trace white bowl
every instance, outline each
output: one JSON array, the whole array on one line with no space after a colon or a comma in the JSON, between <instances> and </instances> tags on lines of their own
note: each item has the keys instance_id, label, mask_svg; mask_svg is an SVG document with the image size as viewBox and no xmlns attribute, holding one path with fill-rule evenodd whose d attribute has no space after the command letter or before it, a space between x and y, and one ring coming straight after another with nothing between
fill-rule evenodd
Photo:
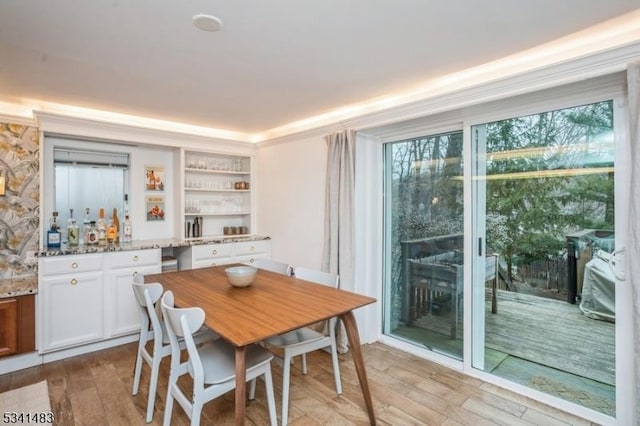
<instances>
[{"instance_id":1,"label":"white bowl","mask_svg":"<svg viewBox=\"0 0 640 426\"><path fill-rule=\"evenodd\" d=\"M246 287L250 285L254 280L257 272L257 268L250 266L238 266L234 267L226 268L225 271L229 282L232 286L237 287Z\"/></svg>"}]
</instances>

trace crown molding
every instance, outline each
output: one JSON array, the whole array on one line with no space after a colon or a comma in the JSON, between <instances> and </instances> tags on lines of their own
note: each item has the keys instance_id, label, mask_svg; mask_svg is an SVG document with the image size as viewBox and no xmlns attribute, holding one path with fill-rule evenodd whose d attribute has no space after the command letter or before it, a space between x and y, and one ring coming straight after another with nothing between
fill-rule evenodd
<instances>
[{"instance_id":1,"label":"crown molding","mask_svg":"<svg viewBox=\"0 0 640 426\"><path fill-rule=\"evenodd\" d=\"M139 127L128 125L43 112L35 111L35 116L39 127L42 132L52 134L106 140L111 140L135 144L156 145L179 148L192 148L210 150L223 150L227 149L236 151L240 150L251 152L255 151L255 144L248 142L235 141L170 131L150 128Z\"/></svg>"},{"instance_id":2,"label":"crown molding","mask_svg":"<svg viewBox=\"0 0 640 426\"><path fill-rule=\"evenodd\" d=\"M378 129L392 125L401 127L403 122L457 110L464 108L575 83L625 71L629 63L640 60L640 41L632 43L597 53L559 62L554 64L531 69L511 76L460 89L453 88L446 93L424 98L388 109L382 110L334 123L270 139L256 143L260 147L315 137L320 137L338 130L349 128L371 133Z\"/></svg>"}]
</instances>

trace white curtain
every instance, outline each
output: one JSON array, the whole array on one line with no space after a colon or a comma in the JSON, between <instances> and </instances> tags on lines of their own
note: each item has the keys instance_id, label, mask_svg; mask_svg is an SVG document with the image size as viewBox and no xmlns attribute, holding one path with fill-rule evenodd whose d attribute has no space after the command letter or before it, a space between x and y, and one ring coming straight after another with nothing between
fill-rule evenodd
<instances>
[{"instance_id":1,"label":"white curtain","mask_svg":"<svg viewBox=\"0 0 640 426\"><path fill-rule=\"evenodd\" d=\"M640 420L640 263L637 259L640 259L640 61L628 66L627 75L629 119L629 138L631 158L631 176L629 197L628 238L627 252L624 257L627 261L625 275L627 284L631 286L633 298L633 341L636 393L636 418Z\"/></svg>"},{"instance_id":2,"label":"white curtain","mask_svg":"<svg viewBox=\"0 0 640 426\"><path fill-rule=\"evenodd\" d=\"M328 135L324 138L327 144L326 193L325 202L325 232L322 270L337 274L340 278L340 288L352 291L354 287L354 205L355 183L355 143L356 133L352 130L347 130ZM348 351L348 342L342 325L341 324L337 337L338 352L344 353Z\"/></svg>"}]
</instances>

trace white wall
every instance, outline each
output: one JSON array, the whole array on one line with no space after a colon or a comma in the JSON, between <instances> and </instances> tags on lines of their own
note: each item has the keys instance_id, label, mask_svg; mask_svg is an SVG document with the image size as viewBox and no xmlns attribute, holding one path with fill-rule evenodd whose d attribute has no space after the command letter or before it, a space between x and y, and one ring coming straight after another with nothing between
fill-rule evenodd
<instances>
[{"instance_id":1,"label":"white wall","mask_svg":"<svg viewBox=\"0 0 640 426\"><path fill-rule=\"evenodd\" d=\"M292 138L280 143L259 146L257 155L258 169L257 180L259 184L257 207L258 217L257 219L259 234L272 237L271 250L272 258L298 266L320 269L322 260L324 229L324 214L326 159L326 144L321 136L303 138Z\"/></svg>"},{"instance_id":2,"label":"white wall","mask_svg":"<svg viewBox=\"0 0 640 426\"><path fill-rule=\"evenodd\" d=\"M130 160L130 183L129 206L134 240L149 239L162 239L178 237L174 233L175 228L174 223L178 218L179 212L175 211L175 196L180 189L174 171L174 155L180 155L174 149L163 147L156 147L144 145L132 149ZM146 192L145 166L163 167L165 172L164 191L160 192ZM146 196L165 196L164 212L165 210L165 221L146 221Z\"/></svg>"}]
</instances>

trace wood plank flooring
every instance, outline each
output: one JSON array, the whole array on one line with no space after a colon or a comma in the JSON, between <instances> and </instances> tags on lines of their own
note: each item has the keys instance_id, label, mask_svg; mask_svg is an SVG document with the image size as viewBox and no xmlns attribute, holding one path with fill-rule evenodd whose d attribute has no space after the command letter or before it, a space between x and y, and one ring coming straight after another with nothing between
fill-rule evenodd
<instances>
[{"instance_id":1,"label":"wood plank flooring","mask_svg":"<svg viewBox=\"0 0 640 426\"><path fill-rule=\"evenodd\" d=\"M382 425L441 425L445 426L468 425L591 425L587 421L490 384L376 342L362 347L378 423ZM58 425L143 425L146 407L149 370L145 365L139 395L131 396L131 390L136 348L136 342L125 345L63 360L0 376L0 392L34 383L44 379L48 381L51 404ZM290 425L366 425L368 421L354 366L349 355L341 356L343 395L335 395L330 356L321 350L309 355L309 373L305 376L300 373L298 361L292 371L290 413ZM201 424L233 425L234 396L232 392L205 405ZM247 402L247 425L269 424L263 384L258 382L256 400ZM162 361L153 425L162 425L168 371L168 358ZM274 363L273 368L278 416L280 412L281 369ZM189 419L175 403L171 425L187 425ZM191 386L189 379L182 377L179 384L187 390Z\"/></svg>"}]
</instances>

